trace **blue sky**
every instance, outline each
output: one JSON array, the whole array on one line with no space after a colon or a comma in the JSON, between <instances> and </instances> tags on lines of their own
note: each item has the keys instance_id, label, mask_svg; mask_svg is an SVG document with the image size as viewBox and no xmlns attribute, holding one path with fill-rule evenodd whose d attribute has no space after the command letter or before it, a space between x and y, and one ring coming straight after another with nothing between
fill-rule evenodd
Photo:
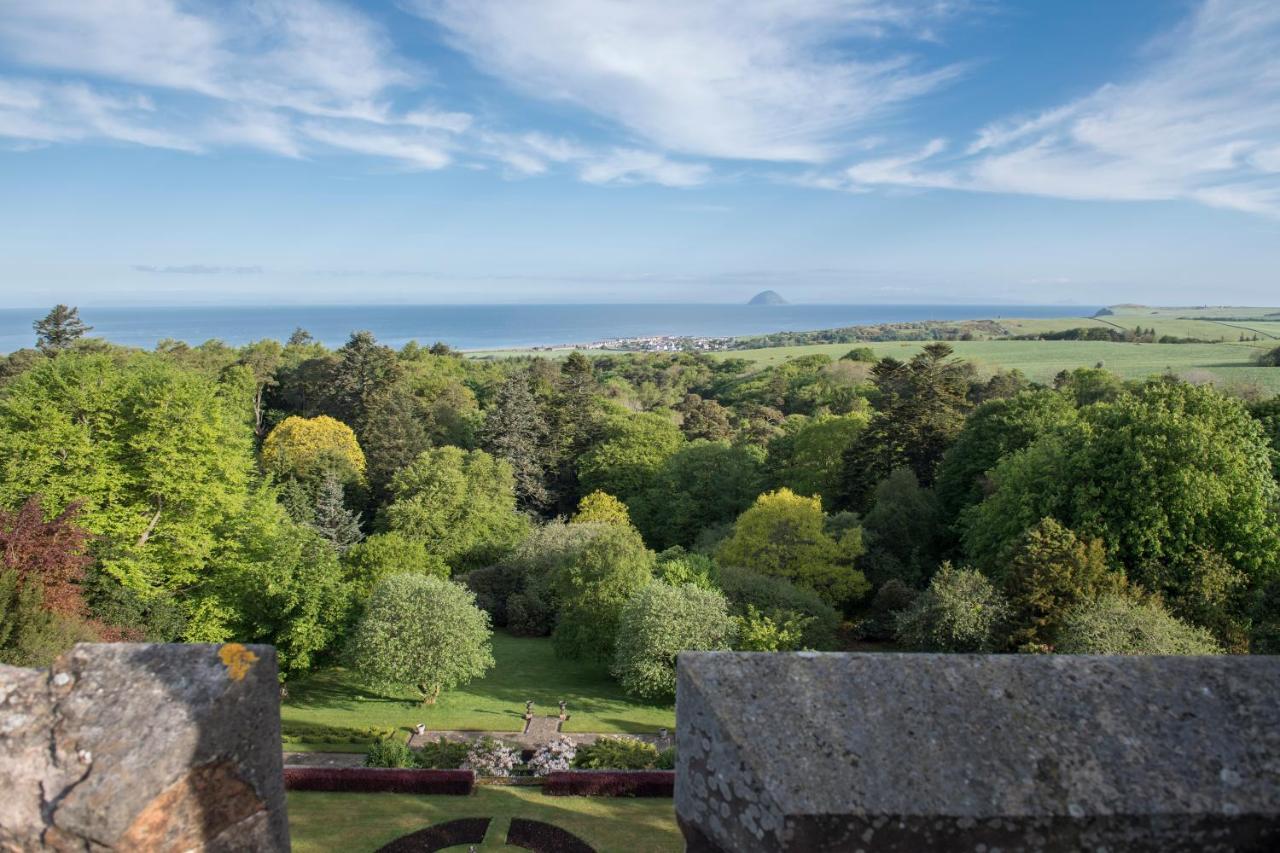
<instances>
[{"instance_id":1,"label":"blue sky","mask_svg":"<svg viewBox=\"0 0 1280 853\"><path fill-rule=\"evenodd\" d=\"M739 301L768 286L799 302L1280 304L1280 3L1273 0L1072 0L650 0L474 0L179 2L175 0L0 0L0 306L334 302Z\"/></svg>"}]
</instances>

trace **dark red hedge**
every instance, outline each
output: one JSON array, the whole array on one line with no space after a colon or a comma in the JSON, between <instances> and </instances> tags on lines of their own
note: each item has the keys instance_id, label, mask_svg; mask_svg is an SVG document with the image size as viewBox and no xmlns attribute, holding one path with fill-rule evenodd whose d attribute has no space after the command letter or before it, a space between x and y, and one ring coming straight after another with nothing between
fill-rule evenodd
<instances>
[{"instance_id":1,"label":"dark red hedge","mask_svg":"<svg viewBox=\"0 0 1280 853\"><path fill-rule=\"evenodd\" d=\"M475 777L471 770L450 770L302 767L285 767L284 778L286 790L334 791L345 792L380 792L430 794L468 795L474 791Z\"/></svg>"},{"instance_id":2,"label":"dark red hedge","mask_svg":"<svg viewBox=\"0 0 1280 853\"><path fill-rule=\"evenodd\" d=\"M400 837L379 848L375 853L429 853L467 844L482 844L492 819L486 817L458 819L434 825Z\"/></svg>"},{"instance_id":3,"label":"dark red hedge","mask_svg":"<svg viewBox=\"0 0 1280 853\"><path fill-rule=\"evenodd\" d=\"M561 796L672 797L674 791L675 771L567 771L551 773L544 777L543 794Z\"/></svg>"}]
</instances>

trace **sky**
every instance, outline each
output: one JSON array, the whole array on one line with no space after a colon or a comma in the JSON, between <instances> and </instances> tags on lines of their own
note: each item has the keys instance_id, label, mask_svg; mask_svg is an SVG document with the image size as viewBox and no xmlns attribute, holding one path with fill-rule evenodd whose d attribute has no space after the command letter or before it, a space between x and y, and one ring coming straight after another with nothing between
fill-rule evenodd
<instances>
[{"instance_id":1,"label":"sky","mask_svg":"<svg viewBox=\"0 0 1280 853\"><path fill-rule=\"evenodd\" d=\"M740 301L767 287L798 303L1280 304L1280 3L1275 0L685 0L248 0L0 0L0 306L222 304Z\"/></svg>"}]
</instances>

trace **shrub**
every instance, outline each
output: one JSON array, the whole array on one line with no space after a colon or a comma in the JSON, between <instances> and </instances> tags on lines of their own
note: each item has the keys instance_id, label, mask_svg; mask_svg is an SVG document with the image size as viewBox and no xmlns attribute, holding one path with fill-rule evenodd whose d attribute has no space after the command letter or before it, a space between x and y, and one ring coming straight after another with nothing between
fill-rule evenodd
<instances>
[{"instance_id":1,"label":"shrub","mask_svg":"<svg viewBox=\"0 0 1280 853\"><path fill-rule=\"evenodd\" d=\"M674 546L658 554L654 577L672 586L690 584L708 590L718 589L716 582L717 567L714 560L706 555L686 551L682 546Z\"/></svg>"},{"instance_id":2,"label":"shrub","mask_svg":"<svg viewBox=\"0 0 1280 853\"><path fill-rule=\"evenodd\" d=\"M519 762L520 756L516 750L487 735L476 740L468 749L463 768L474 771L477 775L493 777L508 777Z\"/></svg>"},{"instance_id":3,"label":"shrub","mask_svg":"<svg viewBox=\"0 0 1280 853\"><path fill-rule=\"evenodd\" d=\"M1221 650L1207 631L1184 623L1167 612L1156 598L1141 599L1117 594L1108 594L1091 603L1078 606L1066 616L1060 634L1056 651L1069 654L1182 655L1220 654Z\"/></svg>"},{"instance_id":4,"label":"shrub","mask_svg":"<svg viewBox=\"0 0 1280 853\"><path fill-rule=\"evenodd\" d=\"M591 769L640 770L653 767L658 759L658 751L652 744L633 738L621 736L602 736L592 743L579 746L572 764L574 768Z\"/></svg>"},{"instance_id":5,"label":"shrub","mask_svg":"<svg viewBox=\"0 0 1280 853\"><path fill-rule=\"evenodd\" d=\"M490 614L492 622L495 626L506 626L508 622L508 604L510 597L523 591L525 584L524 575L518 568L508 564L473 569L464 576L463 580L467 586L476 596L476 605Z\"/></svg>"},{"instance_id":6,"label":"shrub","mask_svg":"<svg viewBox=\"0 0 1280 853\"><path fill-rule=\"evenodd\" d=\"M551 773L566 771L570 768L576 755L577 749L575 743L567 737L560 736L538 748L528 763L530 768L535 776L545 776Z\"/></svg>"},{"instance_id":7,"label":"shrub","mask_svg":"<svg viewBox=\"0 0 1280 853\"><path fill-rule=\"evenodd\" d=\"M761 613L754 605L748 604L744 615L735 617L736 629L735 649L743 651L770 652L798 650L804 648L803 640L806 627L813 621L813 617L807 617L793 611L779 611L777 619Z\"/></svg>"},{"instance_id":8,"label":"shrub","mask_svg":"<svg viewBox=\"0 0 1280 853\"><path fill-rule=\"evenodd\" d=\"M928 589L919 596L911 607L898 613L895 620L898 638L904 645L918 650L942 652L993 652L998 645L997 634L1006 618L1007 606L1002 596L985 576L975 570L954 568L944 563L931 582Z\"/></svg>"},{"instance_id":9,"label":"shrub","mask_svg":"<svg viewBox=\"0 0 1280 853\"><path fill-rule=\"evenodd\" d=\"M648 771L617 771L595 772L573 771L549 774L545 779L542 793L553 796L621 796L644 797L672 797L674 793L675 773L671 771L652 770Z\"/></svg>"},{"instance_id":10,"label":"shrub","mask_svg":"<svg viewBox=\"0 0 1280 853\"><path fill-rule=\"evenodd\" d=\"M555 609L545 596L545 592L540 588L530 588L524 592L511 595L507 602L507 627L510 632L518 636L548 636L555 626Z\"/></svg>"},{"instance_id":11,"label":"shrub","mask_svg":"<svg viewBox=\"0 0 1280 853\"><path fill-rule=\"evenodd\" d=\"M659 770L674 770L676 765L677 754L675 745L660 752L655 763L655 768Z\"/></svg>"},{"instance_id":12,"label":"shrub","mask_svg":"<svg viewBox=\"0 0 1280 853\"><path fill-rule=\"evenodd\" d=\"M739 567L721 566L718 572L719 584L736 616L747 616L749 606L753 606L763 615L780 624L798 615L812 618L803 629L802 647L820 650L835 648L840 618L838 612L811 589L800 587L782 578L765 575Z\"/></svg>"},{"instance_id":13,"label":"shrub","mask_svg":"<svg viewBox=\"0 0 1280 853\"><path fill-rule=\"evenodd\" d=\"M310 767L289 766L284 768L284 782L287 790L293 790L370 793L377 792L446 795L469 795L474 791L475 774L468 770L420 770L398 769Z\"/></svg>"},{"instance_id":14,"label":"shrub","mask_svg":"<svg viewBox=\"0 0 1280 853\"><path fill-rule=\"evenodd\" d=\"M397 739L387 739L374 742L368 750L365 757L364 766L372 768L407 768L415 766L415 756L406 743Z\"/></svg>"},{"instance_id":15,"label":"shrub","mask_svg":"<svg viewBox=\"0 0 1280 853\"><path fill-rule=\"evenodd\" d=\"M726 650L730 648L735 626L727 611L727 603L722 593L688 585L676 587L655 581L628 599L621 615L612 672L628 693L647 699L658 700L674 697L676 655L684 650Z\"/></svg>"},{"instance_id":16,"label":"shrub","mask_svg":"<svg viewBox=\"0 0 1280 853\"><path fill-rule=\"evenodd\" d=\"M858 623L856 634L861 639L876 641L885 641L894 639L896 631L896 617L898 613L908 609L918 596L918 592L897 579L892 579L883 583L873 599L870 613Z\"/></svg>"},{"instance_id":17,"label":"shrub","mask_svg":"<svg viewBox=\"0 0 1280 853\"><path fill-rule=\"evenodd\" d=\"M468 757L469 747L465 742L451 741L440 735L437 741L424 744L422 748L418 750L415 760L418 767L426 769L460 769Z\"/></svg>"}]
</instances>

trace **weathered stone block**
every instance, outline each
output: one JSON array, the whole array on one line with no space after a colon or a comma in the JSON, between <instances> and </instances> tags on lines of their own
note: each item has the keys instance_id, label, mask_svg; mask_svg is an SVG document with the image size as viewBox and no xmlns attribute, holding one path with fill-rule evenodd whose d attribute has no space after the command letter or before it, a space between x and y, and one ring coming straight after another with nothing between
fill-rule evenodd
<instances>
[{"instance_id":1,"label":"weathered stone block","mask_svg":"<svg viewBox=\"0 0 1280 853\"><path fill-rule=\"evenodd\" d=\"M0 666L0 817L0 849L288 851L289 845L280 742L279 693L275 652L271 646L211 645L96 644L75 646L47 671Z\"/></svg>"},{"instance_id":2,"label":"weathered stone block","mask_svg":"<svg viewBox=\"0 0 1280 853\"><path fill-rule=\"evenodd\" d=\"M690 851L1125 851L1280 850L1280 657L1105 657L1008 655L683 653L678 663L676 810Z\"/></svg>"}]
</instances>

